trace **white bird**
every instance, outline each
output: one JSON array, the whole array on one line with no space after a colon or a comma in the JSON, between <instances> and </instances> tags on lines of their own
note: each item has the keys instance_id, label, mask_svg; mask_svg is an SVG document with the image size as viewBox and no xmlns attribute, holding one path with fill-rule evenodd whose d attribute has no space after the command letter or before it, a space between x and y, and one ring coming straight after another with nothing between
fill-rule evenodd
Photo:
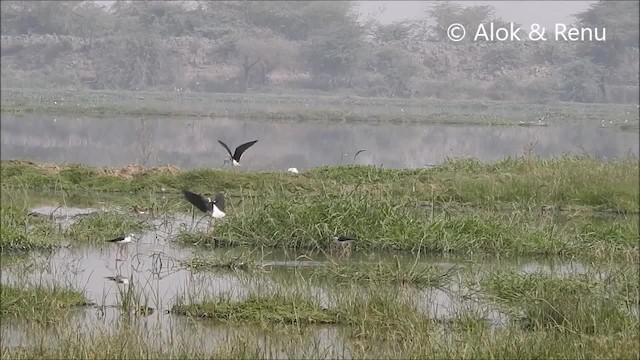
<instances>
[{"instance_id":1,"label":"white bird","mask_svg":"<svg viewBox=\"0 0 640 360\"><path fill-rule=\"evenodd\" d=\"M289 168L287 171L290 173L294 174L298 174L299 172L297 168L293 167Z\"/></svg>"}]
</instances>

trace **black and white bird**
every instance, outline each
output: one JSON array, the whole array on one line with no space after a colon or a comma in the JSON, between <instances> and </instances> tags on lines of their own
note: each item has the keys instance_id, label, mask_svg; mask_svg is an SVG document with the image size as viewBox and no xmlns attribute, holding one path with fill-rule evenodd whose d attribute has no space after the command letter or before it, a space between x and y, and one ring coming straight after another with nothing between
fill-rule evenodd
<instances>
[{"instance_id":1,"label":"black and white bird","mask_svg":"<svg viewBox=\"0 0 640 360\"><path fill-rule=\"evenodd\" d=\"M206 198L199 194L194 193L188 190L182 190L183 194L186 200L189 202L199 210L205 213L211 213L212 218L222 218L226 215L224 211L225 207L225 201L223 193L217 193L213 201L209 198Z\"/></svg>"},{"instance_id":2,"label":"black and white bird","mask_svg":"<svg viewBox=\"0 0 640 360\"><path fill-rule=\"evenodd\" d=\"M107 242L116 244L120 246L119 249L117 256L121 254L122 248L121 246L132 242L133 240L134 234L129 234L127 235L112 239L105 241Z\"/></svg>"},{"instance_id":3,"label":"black and white bird","mask_svg":"<svg viewBox=\"0 0 640 360\"><path fill-rule=\"evenodd\" d=\"M125 277L120 275L116 275L114 278L114 276L104 277L107 279L115 282L118 284L125 284L125 285L129 284L129 279Z\"/></svg>"},{"instance_id":4,"label":"black and white bird","mask_svg":"<svg viewBox=\"0 0 640 360\"><path fill-rule=\"evenodd\" d=\"M344 246L349 245L350 245L358 239L352 237L346 236L340 235L342 236L334 236L333 238L334 242L335 242Z\"/></svg>"},{"instance_id":5,"label":"black and white bird","mask_svg":"<svg viewBox=\"0 0 640 360\"><path fill-rule=\"evenodd\" d=\"M229 156L229 160L225 160L225 163L230 162L233 167L241 166L240 159L243 153L249 148L255 144L258 140L247 142L238 146L232 154L231 150L225 143L220 140L217 141L225 148Z\"/></svg>"}]
</instances>

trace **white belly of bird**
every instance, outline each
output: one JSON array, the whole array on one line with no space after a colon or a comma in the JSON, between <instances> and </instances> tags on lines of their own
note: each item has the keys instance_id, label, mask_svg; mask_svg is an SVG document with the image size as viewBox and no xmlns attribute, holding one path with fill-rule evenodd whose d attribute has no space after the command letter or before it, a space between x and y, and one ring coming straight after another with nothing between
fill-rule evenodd
<instances>
[{"instance_id":1,"label":"white belly of bird","mask_svg":"<svg viewBox=\"0 0 640 360\"><path fill-rule=\"evenodd\" d=\"M121 241L119 243L123 244L126 243L130 243L131 241L131 237L128 236L126 237Z\"/></svg>"},{"instance_id":2,"label":"white belly of bird","mask_svg":"<svg viewBox=\"0 0 640 360\"><path fill-rule=\"evenodd\" d=\"M216 206L215 205L213 206L212 217L217 218L223 218L226 214L222 211Z\"/></svg>"},{"instance_id":3,"label":"white belly of bird","mask_svg":"<svg viewBox=\"0 0 640 360\"><path fill-rule=\"evenodd\" d=\"M232 159L232 164L234 167L241 166L235 159Z\"/></svg>"}]
</instances>

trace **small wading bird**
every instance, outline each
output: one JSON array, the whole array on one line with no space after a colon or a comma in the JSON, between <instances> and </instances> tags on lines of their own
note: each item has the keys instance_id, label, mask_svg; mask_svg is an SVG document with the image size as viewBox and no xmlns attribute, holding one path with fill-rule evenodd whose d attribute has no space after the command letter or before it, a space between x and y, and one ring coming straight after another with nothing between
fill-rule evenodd
<instances>
[{"instance_id":1,"label":"small wading bird","mask_svg":"<svg viewBox=\"0 0 640 360\"><path fill-rule=\"evenodd\" d=\"M217 141L225 148L229 156L229 159L224 161L223 165L230 162L234 168L240 166L240 159L243 153L249 148L255 144L258 140L247 142L238 146L235 150L233 154L230 149L225 143L220 140Z\"/></svg>"},{"instance_id":2,"label":"small wading bird","mask_svg":"<svg viewBox=\"0 0 640 360\"><path fill-rule=\"evenodd\" d=\"M224 211L225 205L225 201L223 193L217 193L213 201L212 202L210 198L206 198L200 195L187 190L182 190L183 194L186 200L189 202L199 210L205 213L211 213L212 219L218 219L222 218L226 215Z\"/></svg>"},{"instance_id":3,"label":"small wading bird","mask_svg":"<svg viewBox=\"0 0 640 360\"><path fill-rule=\"evenodd\" d=\"M119 250L117 255L115 256L121 255L122 248L121 245L124 245L129 243L132 242L134 234L127 234L129 235L119 237L114 239L108 240L106 242L114 243L118 245L119 245Z\"/></svg>"},{"instance_id":4,"label":"small wading bird","mask_svg":"<svg viewBox=\"0 0 640 360\"><path fill-rule=\"evenodd\" d=\"M150 212L150 208L145 208L139 207L135 205L133 205L132 208L135 213L142 215L147 214Z\"/></svg>"},{"instance_id":5,"label":"small wading bird","mask_svg":"<svg viewBox=\"0 0 640 360\"><path fill-rule=\"evenodd\" d=\"M334 236L333 239L335 243L339 246L339 253L340 251L339 257L341 258L344 256L349 256L351 253L352 242L353 244L357 239L352 237L346 236L340 235L342 236Z\"/></svg>"},{"instance_id":6,"label":"small wading bird","mask_svg":"<svg viewBox=\"0 0 640 360\"><path fill-rule=\"evenodd\" d=\"M120 275L116 275L115 277L111 276L107 277L104 277L107 279L115 282L118 284L125 284L125 285L129 284L129 279Z\"/></svg>"}]
</instances>

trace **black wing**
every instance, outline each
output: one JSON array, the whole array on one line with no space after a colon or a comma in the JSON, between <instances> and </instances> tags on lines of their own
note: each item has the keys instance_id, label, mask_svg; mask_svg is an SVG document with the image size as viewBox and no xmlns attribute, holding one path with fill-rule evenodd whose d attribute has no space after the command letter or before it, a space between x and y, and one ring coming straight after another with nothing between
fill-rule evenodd
<instances>
[{"instance_id":1,"label":"black wing","mask_svg":"<svg viewBox=\"0 0 640 360\"><path fill-rule=\"evenodd\" d=\"M214 200L214 203L219 210L224 212L225 206L225 201L224 194L222 193L217 193Z\"/></svg>"},{"instance_id":2,"label":"black wing","mask_svg":"<svg viewBox=\"0 0 640 360\"><path fill-rule=\"evenodd\" d=\"M337 240L341 242L348 241L353 241L358 240L355 238L347 236L341 236L343 235L339 236Z\"/></svg>"},{"instance_id":3,"label":"black wing","mask_svg":"<svg viewBox=\"0 0 640 360\"><path fill-rule=\"evenodd\" d=\"M232 156L232 153L230 149L225 143L220 140L217 141L225 148L225 149L230 157Z\"/></svg>"},{"instance_id":4,"label":"black wing","mask_svg":"<svg viewBox=\"0 0 640 360\"><path fill-rule=\"evenodd\" d=\"M196 194L187 190L182 190L183 194L186 200L190 202L190 203L201 211L206 213L209 209L209 202L199 194Z\"/></svg>"},{"instance_id":5,"label":"black wing","mask_svg":"<svg viewBox=\"0 0 640 360\"><path fill-rule=\"evenodd\" d=\"M362 150L357 151L355 155L354 156L353 161L355 161L358 155L363 152L367 150L364 149L360 149Z\"/></svg>"},{"instance_id":6,"label":"black wing","mask_svg":"<svg viewBox=\"0 0 640 360\"><path fill-rule=\"evenodd\" d=\"M122 237L114 238L116 239L106 240L106 242L116 242L124 240L125 236L120 236Z\"/></svg>"},{"instance_id":7,"label":"black wing","mask_svg":"<svg viewBox=\"0 0 640 360\"><path fill-rule=\"evenodd\" d=\"M241 155L250 147L255 144L258 140L254 140L240 145L236 148L232 158L239 162Z\"/></svg>"}]
</instances>

